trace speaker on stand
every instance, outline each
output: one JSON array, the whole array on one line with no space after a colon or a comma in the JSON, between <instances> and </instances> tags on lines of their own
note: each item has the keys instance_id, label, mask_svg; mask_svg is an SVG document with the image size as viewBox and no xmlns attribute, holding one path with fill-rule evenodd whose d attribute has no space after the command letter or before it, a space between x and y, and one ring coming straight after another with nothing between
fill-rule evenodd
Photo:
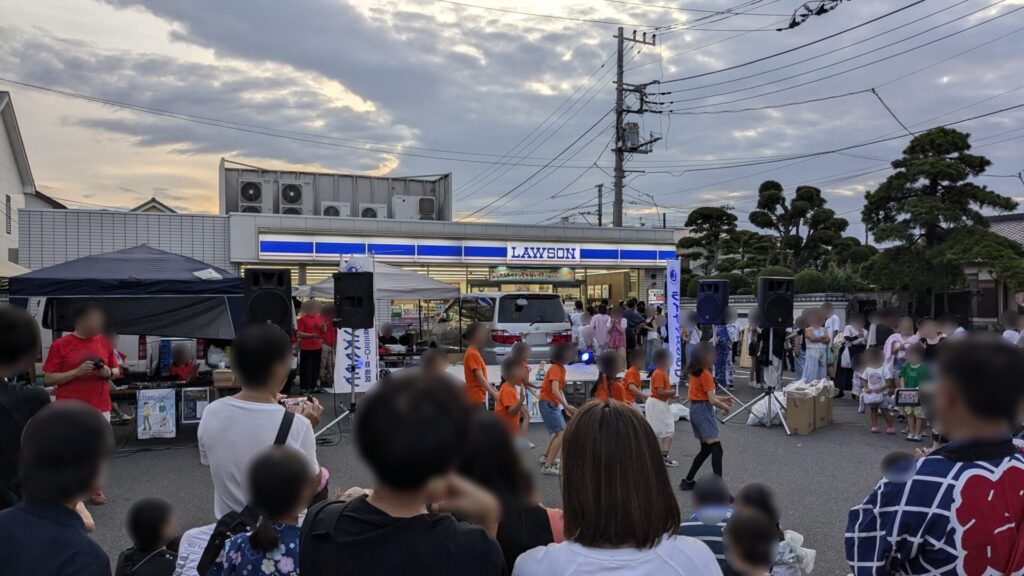
<instances>
[{"instance_id":1,"label":"speaker on stand","mask_svg":"<svg viewBox=\"0 0 1024 576\"><path fill-rule=\"evenodd\" d=\"M792 434L784 417L785 407L774 394L777 388L781 388L782 358L775 354L776 333L780 332L779 337L784 338L785 330L793 325L794 279L789 277L759 277L757 283L757 314L760 328L767 331L768 339L768 365L765 374L765 387L762 393L725 419L727 421L740 412L747 411L758 402L765 402L769 427L773 418L773 411L782 416L780 420L787 435Z\"/></svg>"},{"instance_id":2,"label":"speaker on stand","mask_svg":"<svg viewBox=\"0 0 1024 576\"><path fill-rule=\"evenodd\" d=\"M347 356L348 360L349 396L349 405L347 410L314 434L318 436L346 417L355 413L357 405L355 395L356 354L355 331L374 329L375 303L373 297L374 293L372 272L338 272L333 274L334 288L335 317L332 322L335 329L348 329L348 346L343 346L341 336L337 341L339 347L345 350L335 350L335 362L342 361ZM336 396L338 383L335 381L334 393ZM333 403L337 408L338 403L336 397Z\"/></svg>"},{"instance_id":3,"label":"speaker on stand","mask_svg":"<svg viewBox=\"0 0 1024 576\"><path fill-rule=\"evenodd\" d=\"M696 301L696 312L698 323L702 331L706 335L705 329L710 329L712 340L714 336L714 326L726 324L726 310L729 300L729 285L727 280L713 279L698 280L698 287ZM730 391L726 388L719 386L718 388L738 403L739 399Z\"/></svg>"},{"instance_id":4,"label":"speaker on stand","mask_svg":"<svg viewBox=\"0 0 1024 576\"><path fill-rule=\"evenodd\" d=\"M291 297L291 280L290 269L249 268L244 271L244 303L245 323L273 323L291 335L295 320Z\"/></svg>"}]
</instances>

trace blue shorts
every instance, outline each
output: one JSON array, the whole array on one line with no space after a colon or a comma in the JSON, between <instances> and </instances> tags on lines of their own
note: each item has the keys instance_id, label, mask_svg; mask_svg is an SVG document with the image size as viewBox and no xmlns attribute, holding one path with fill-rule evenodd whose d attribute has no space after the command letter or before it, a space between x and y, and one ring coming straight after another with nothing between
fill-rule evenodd
<instances>
[{"instance_id":1,"label":"blue shorts","mask_svg":"<svg viewBox=\"0 0 1024 576\"><path fill-rule=\"evenodd\" d=\"M538 405L541 416L548 433L552 435L556 434L565 430L566 426L565 420L561 409L559 405L550 402L546 400L540 400Z\"/></svg>"},{"instance_id":2,"label":"blue shorts","mask_svg":"<svg viewBox=\"0 0 1024 576\"><path fill-rule=\"evenodd\" d=\"M690 405L690 413L689 418L694 435L698 440L702 441L719 437L718 421L714 409L708 401L693 401Z\"/></svg>"}]
</instances>

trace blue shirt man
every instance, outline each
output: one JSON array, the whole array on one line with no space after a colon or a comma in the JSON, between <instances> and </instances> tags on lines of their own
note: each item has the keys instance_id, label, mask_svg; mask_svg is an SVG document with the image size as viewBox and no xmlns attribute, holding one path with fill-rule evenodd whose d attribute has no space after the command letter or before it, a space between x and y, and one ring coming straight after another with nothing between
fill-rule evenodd
<instances>
[{"instance_id":1,"label":"blue shirt man","mask_svg":"<svg viewBox=\"0 0 1024 576\"><path fill-rule=\"evenodd\" d=\"M110 576L110 560L98 544L86 535L84 523L75 511L63 504L39 500L25 500L0 513L0 556L5 574L28 574L46 576L68 575L83 576Z\"/></svg>"},{"instance_id":2,"label":"blue shirt man","mask_svg":"<svg viewBox=\"0 0 1024 576\"><path fill-rule=\"evenodd\" d=\"M722 569L725 576L731 576L735 574L727 563L723 535L723 531L733 511L730 505L731 497L727 486L722 478L716 475L709 475L700 478L694 486L692 494L694 513L680 525L677 534L694 538L701 541L711 550Z\"/></svg>"}]
</instances>

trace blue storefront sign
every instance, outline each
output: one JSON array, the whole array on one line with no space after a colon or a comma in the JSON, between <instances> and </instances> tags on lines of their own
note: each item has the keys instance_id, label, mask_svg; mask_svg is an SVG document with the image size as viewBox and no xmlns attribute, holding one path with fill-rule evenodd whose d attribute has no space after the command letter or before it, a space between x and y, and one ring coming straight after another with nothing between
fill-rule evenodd
<instances>
[{"instance_id":1,"label":"blue storefront sign","mask_svg":"<svg viewBox=\"0 0 1024 576\"><path fill-rule=\"evenodd\" d=\"M372 255L383 261L476 264L580 263L584 264L661 265L675 258L675 247L670 245L626 244L617 245L611 244L545 243L512 241L504 242L488 241L314 235L263 233L259 235L259 256L261 260L277 260L293 262L314 261L337 262L340 256L359 255Z\"/></svg>"}]
</instances>

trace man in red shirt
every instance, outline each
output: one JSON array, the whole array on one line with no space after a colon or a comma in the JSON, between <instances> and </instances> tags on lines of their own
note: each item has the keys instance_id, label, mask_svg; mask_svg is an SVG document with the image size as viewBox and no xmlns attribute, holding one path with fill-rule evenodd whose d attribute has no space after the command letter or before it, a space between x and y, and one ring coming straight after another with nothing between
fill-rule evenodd
<instances>
[{"instance_id":1,"label":"man in red shirt","mask_svg":"<svg viewBox=\"0 0 1024 576\"><path fill-rule=\"evenodd\" d=\"M307 300L302 305L300 310L301 314L297 321L296 334L299 344L299 368L300 390L305 394L322 391L318 385L318 381L321 365L322 350L324 337L323 320L319 313L319 304L314 300Z\"/></svg>"},{"instance_id":2,"label":"man in red shirt","mask_svg":"<svg viewBox=\"0 0 1024 576\"><path fill-rule=\"evenodd\" d=\"M323 325L324 336L321 363L321 370L320 379L322 387L326 387L333 388L334 368L335 364L337 337L338 330L333 323L336 312L333 304L327 303L322 306L320 315Z\"/></svg>"},{"instance_id":3,"label":"man in red shirt","mask_svg":"<svg viewBox=\"0 0 1024 576\"><path fill-rule=\"evenodd\" d=\"M80 305L73 314L74 331L60 338L52 343L43 367L45 386L54 387L56 400L78 400L97 408L109 422L111 407L109 379L118 377L120 363L109 339L104 333L105 314L100 304L91 302ZM91 499L94 504L106 504L106 498L98 488Z\"/></svg>"}]
</instances>

